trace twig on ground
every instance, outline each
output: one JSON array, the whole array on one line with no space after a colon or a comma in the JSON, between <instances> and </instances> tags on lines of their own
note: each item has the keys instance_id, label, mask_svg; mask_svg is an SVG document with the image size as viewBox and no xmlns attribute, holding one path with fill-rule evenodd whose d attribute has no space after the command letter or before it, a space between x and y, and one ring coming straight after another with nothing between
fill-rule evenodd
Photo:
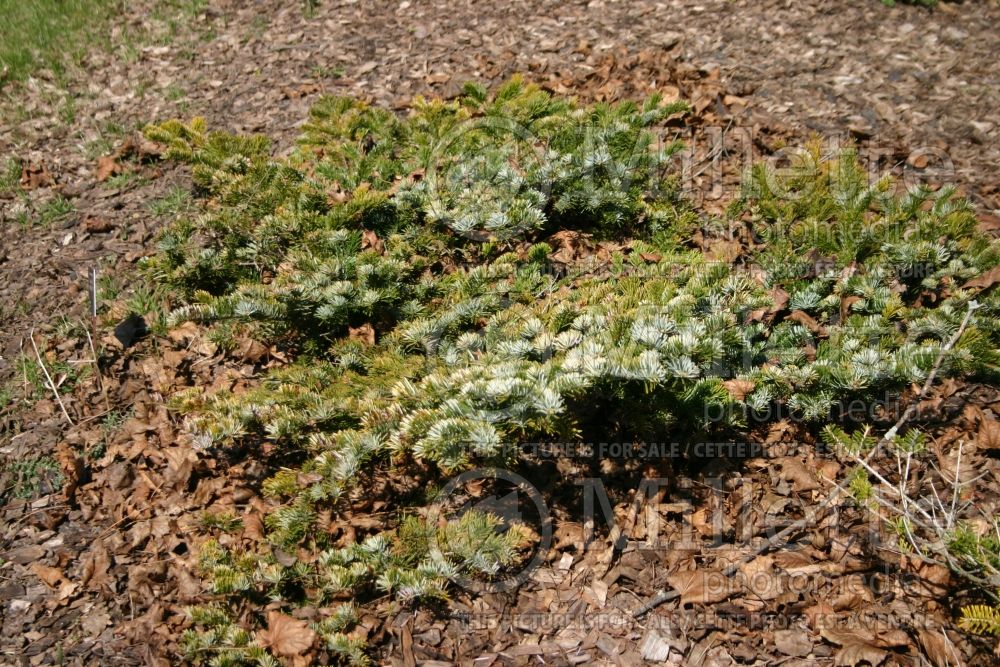
<instances>
[{"instance_id":1,"label":"twig on ground","mask_svg":"<svg viewBox=\"0 0 1000 667\"><path fill-rule=\"evenodd\" d=\"M60 396L57 388L43 361L37 346L33 338L33 328L29 333L29 337L39 365L43 372L46 379L47 383L53 394L65 418L71 426L75 425L72 419L68 413Z\"/></svg>"},{"instance_id":2,"label":"twig on ground","mask_svg":"<svg viewBox=\"0 0 1000 667\"><path fill-rule=\"evenodd\" d=\"M98 325L98 316L97 267L92 267L90 271L91 322L90 331L87 331L88 342L92 353L94 366L97 374L98 386L101 391L106 410L111 410L106 388L104 384L94 341L97 337Z\"/></svg>"}]
</instances>

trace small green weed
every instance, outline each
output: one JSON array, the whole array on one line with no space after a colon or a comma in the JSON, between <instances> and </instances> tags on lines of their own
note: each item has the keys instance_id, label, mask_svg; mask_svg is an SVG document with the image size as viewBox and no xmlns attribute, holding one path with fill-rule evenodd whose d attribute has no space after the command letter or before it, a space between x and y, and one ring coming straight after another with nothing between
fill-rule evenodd
<instances>
[{"instance_id":1,"label":"small green weed","mask_svg":"<svg viewBox=\"0 0 1000 667\"><path fill-rule=\"evenodd\" d=\"M170 217L174 217L187 212L193 209L193 204L190 192L186 189L181 187L173 187L162 197L155 200L149 204L149 208L150 212L157 216Z\"/></svg>"},{"instance_id":2,"label":"small green weed","mask_svg":"<svg viewBox=\"0 0 1000 667\"><path fill-rule=\"evenodd\" d=\"M50 456L31 458L8 462L4 468L2 477L8 479L6 493L2 495L20 499L28 499L56 491L62 487L63 477L59 464Z\"/></svg>"},{"instance_id":3,"label":"small green weed","mask_svg":"<svg viewBox=\"0 0 1000 667\"><path fill-rule=\"evenodd\" d=\"M41 206L33 218L26 218L28 226L32 224L42 227L47 227L64 219L75 212L75 207L70 201L61 195L56 195Z\"/></svg>"},{"instance_id":4,"label":"small green weed","mask_svg":"<svg viewBox=\"0 0 1000 667\"><path fill-rule=\"evenodd\" d=\"M134 171L126 171L109 177L104 183L105 187L111 189L124 189L130 187L139 187L149 183L150 179Z\"/></svg>"},{"instance_id":5,"label":"small green weed","mask_svg":"<svg viewBox=\"0 0 1000 667\"><path fill-rule=\"evenodd\" d=\"M199 524L202 529L210 531L219 531L227 533L231 533L239 530L242 526L242 520L231 511L227 511L215 513L204 511L200 516Z\"/></svg>"},{"instance_id":6,"label":"small green weed","mask_svg":"<svg viewBox=\"0 0 1000 667\"><path fill-rule=\"evenodd\" d=\"M21 163L19 159L15 157L9 157L4 160L2 169L0 172L0 193L7 193L17 191L19 188L21 172Z\"/></svg>"}]
</instances>

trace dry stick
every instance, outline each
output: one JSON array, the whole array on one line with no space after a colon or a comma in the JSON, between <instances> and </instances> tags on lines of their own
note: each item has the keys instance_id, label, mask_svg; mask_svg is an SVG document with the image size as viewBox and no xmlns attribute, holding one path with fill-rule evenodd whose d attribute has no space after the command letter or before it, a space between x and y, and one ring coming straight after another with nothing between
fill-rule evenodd
<instances>
[{"instance_id":1,"label":"dry stick","mask_svg":"<svg viewBox=\"0 0 1000 667\"><path fill-rule=\"evenodd\" d=\"M938 562L922 554L923 548L929 548L941 557L954 570L969 580L984 587L992 585L989 581L969 572L956 561L947 550L938 548L933 545L920 545L907 526L907 538L913 550L910 555L926 563L934 564ZM900 513L896 506L873 493L872 499L880 506L894 513ZM908 515L909 522L929 532L935 532L935 527ZM837 489L848 495L849 491L835 482L831 481Z\"/></svg>"},{"instance_id":2,"label":"dry stick","mask_svg":"<svg viewBox=\"0 0 1000 667\"><path fill-rule=\"evenodd\" d=\"M874 453L892 441L898 432L913 415L916 411L916 404L926 395L934 381L947 353L953 348L965 331L971 319L972 313L981 306L974 300L969 302L967 311L957 331L941 350L924 384L913 401L900 418L870 451L864 462L868 461ZM824 510L831 505L841 492L836 486L823 500L820 504L807 513L803 518L791 524L771 537L766 542L723 570L722 574L727 577L732 576L741 566L752 561L762 554L768 551L791 534L814 525ZM660 590L655 596L632 613L634 618L639 618L651 610L666 602L681 597L678 591Z\"/></svg>"},{"instance_id":3,"label":"dry stick","mask_svg":"<svg viewBox=\"0 0 1000 667\"><path fill-rule=\"evenodd\" d=\"M97 376L99 390L101 391L106 410L110 411L111 407L99 364L99 360L94 342L97 338L98 322L97 268L92 266L90 273L91 321L91 330L87 332L88 341L93 357L95 369Z\"/></svg>"},{"instance_id":4,"label":"dry stick","mask_svg":"<svg viewBox=\"0 0 1000 667\"><path fill-rule=\"evenodd\" d=\"M68 413L58 392L58 390L47 369L42 359L36 344L33 338L33 328L29 333L29 337L36 356L37 361L45 376L47 383L60 407L65 418L71 426L75 425L72 419Z\"/></svg>"}]
</instances>

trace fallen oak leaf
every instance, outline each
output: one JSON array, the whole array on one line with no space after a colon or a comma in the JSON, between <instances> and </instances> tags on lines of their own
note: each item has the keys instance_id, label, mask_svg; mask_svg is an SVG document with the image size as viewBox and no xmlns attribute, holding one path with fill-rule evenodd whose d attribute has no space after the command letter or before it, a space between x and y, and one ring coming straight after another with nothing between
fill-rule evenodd
<instances>
[{"instance_id":1,"label":"fallen oak leaf","mask_svg":"<svg viewBox=\"0 0 1000 667\"><path fill-rule=\"evenodd\" d=\"M252 363L258 363L268 355L269 349L264 345L258 341L246 336L242 336L237 340L237 344L233 352L234 356L245 362Z\"/></svg>"},{"instance_id":2,"label":"fallen oak leaf","mask_svg":"<svg viewBox=\"0 0 1000 667\"><path fill-rule=\"evenodd\" d=\"M370 323L366 323L358 327L348 327L349 339L362 341L368 345L374 345L376 340L375 330Z\"/></svg>"},{"instance_id":3,"label":"fallen oak leaf","mask_svg":"<svg viewBox=\"0 0 1000 667\"><path fill-rule=\"evenodd\" d=\"M72 596L78 586L67 578L62 571L57 568L37 563L32 566L32 570L37 577L47 586L54 591L58 591L58 600L62 601Z\"/></svg>"},{"instance_id":4,"label":"fallen oak leaf","mask_svg":"<svg viewBox=\"0 0 1000 667\"><path fill-rule=\"evenodd\" d=\"M32 565L32 570L39 579L49 587L53 589L57 589L65 579L62 571L57 568L37 563Z\"/></svg>"},{"instance_id":5,"label":"fallen oak leaf","mask_svg":"<svg viewBox=\"0 0 1000 667\"><path fill-rule=\"evenodd\" d=\"M988 289L1000 282L1000 264L971 280L964 285L962 289L971 289L975 288L984 289Z\"/></svg>"},{"instance_id":6,"label":"fallen oak leaf","mask_svg":"<svg viewBox=\"0 0 1000 667\"><path fill-rule=\"evenodd\" d=\"M734 400L739 401L743 401L747 395L755 389L756 385L753 381L742 379L728 380L723 382L723 385Z\"/></svg>"},{"instance_id":7,"label":"fallen oak leaf","mask_svg":"<svg viewBox=\"0 0 1000 667\"><path fill-rule=\"evenodd\" d=\"M993 451L1000 450L1000 421L990 418L983 417L980 422L975 442L977 446L987 451Z\"/></svg>"},{"instance_id":8,"label":"fallen oak leaf","mask_svg":"<svg viewBox=\"0 0 1000 667\"><path fill-rule=\"evenodd\" d=\"M683 606L689 603L704 604L719 602L727 598L734 593L733 580L718 569L703 569L677 572L667 577L668 584L680 595L681 605Z\"/></svg>"},{"instance_id":9,"label":"fallen oak leaf","mask_svg":"<svg viewBox=\"0 0 1000 667\"><path fill-rule=\"evenodd\" d=\"M844 647L858 645L872 645L875 641L875 634L865 626L857 623L858 619L856 616L838 615L834 616L827 616L822 619L818 627L819 634L827 641L833 644Z\"/></svg>"},{"instance_id":10,"label":"fallen oak leaf","mask_svg":"<svg viewBox=\"0 0 1000 667\"><path fill-rule=\"evenodd\" d=\"M984 233L1000 230L1000 217L984 212L977 215L977 230Z\"/></svg>"},{"instance_id":11,"label":"fallen oak leaf","mask_svg":"<svg viewBox=\"0 0 1000 667\"><path fill-rule=\"evenodd\" d=\"M964 667L966 663L958 649L941 627L932 627L916 633L916 640L934 667Z\"/></svg>"},{"instance_id":12,"label":"fallen oak leaf","mask_svg":"<svg viewBox=\"0 0 1000 667\"><path fill-rule=\"evenodd\" d=\"M809 627L815 632L819 632L826 626L836 622L836 613L833 607L825 602L821 601L803 610L803 614L807 619L809 623Z\"/></svg>"},{"instance_id":13,"label":"fallen oak leaf","mask_svg":"<svg viewBox=\"0 0 1000 667\"><path fill-rule=\"evenodd\" d=\"M858 643L846 644L837 652L834 664L838 667L854 667L865 662L873 667L877 667L883 663L888 657L888 652L870 644Z\"/></svg>"},{"instance_id":14,"label":"fallen oak leaf","mask_svg":"<svg viewBox=\"0 0 1000 667\"><path fill-rule=\"evenodd\" d=\"M103 182L107 180L112 176L121 173L122 168L115 156L109 155L98 157L97 166L95 173L95 177L98 182Z\"/></svg>"},{"instance_id":15,"label":"fallen oak leaf","mask_svg":"<svg viewBox=\"0 0 1000 667\"><path fill-rule=\"evenodd\" d=\"M88 233L105 233L111 231L114 227L113 223L104 217L88 214L84 221L84 230Z\"/></svg>"},{"instance_id":16,"label":"fallen oak leaf","mask_svg":"<svg viewBox=\"0 0 1000 667\"><path fill-rule=\"evenodd\" d=\"M779 651L785 655L795 657L807 657L813 650L813 643L806 632L798 629L792 629L790 630L779 630L775 632L774 639L775 646Z\"/></svg>"},{"instance_id":17,"label":"fallen oak leaf","mask_svg":"<svg viewBox=\"0 0 1000 667\"><path fill-rule=\"evenodd\" d=\"M20 186L26 190L31 190L48 186L54 184L54 179L43 161L36 164L23 163L22 166L20 180Z\"/></svg>"},{"instance_id":18,"label":"fallen oak leaf","mask_svg":"<svg viewBox=\"0 0 1000 667\"><path fill-rule=\"evenodd\" d=\"M317 636L305 621L299 620L277 611L269 611L267 619L267 628L257 632L257 638L262 645L281 656L294 658L302 655L311 648Z\"/></svg>"},{"instance_id":19,"label":"fallen oak leaf","mask_svg":"<svg viewBox=\"0 0 1000 667\"><path fill-rule=\"evenodd\" d=\"M801 310L794 310L786 319L799 323L812 333L818 336L827 336L826 329L818 322L808 314Z\"/></svg>"},{"instance_id":20,"label":"fallen oak leaf","mask_svg":"<svg viewBox=\"0 0 1000 667\"><path fill-rule=\"evenodd\" d=\"M362 237L361 250L370 249L368 248L375 250L378 254L383 255L385 252L385 246L383 241L379 239L375 232L370 230L363 230Z\"/></svg>"},{"instance_id":21,"label":"fallen oak leaf","mask_svg":"<svg viewBox=\"0 0 1000 667\"><path fill-rule=\"evenodd\" d=\"M110 594L114 579L112 575L112 557L102 543L94 543L84 562L80 578L81 585L95 591L106 591Z\"/></svg>"},{"instance_id":22,"label":"fallen oak leaf","mask_svg":"<svg viewBox=\"0 0 1000 667\"><path fill-rule=\"evenodd\" d=\"M820 484L816 476L813 468L797 457L784 457L773 461L781 466L781 478L792 483L793 490L797 492L811 491L820 488Z\"/></svg>"}]
</instances>

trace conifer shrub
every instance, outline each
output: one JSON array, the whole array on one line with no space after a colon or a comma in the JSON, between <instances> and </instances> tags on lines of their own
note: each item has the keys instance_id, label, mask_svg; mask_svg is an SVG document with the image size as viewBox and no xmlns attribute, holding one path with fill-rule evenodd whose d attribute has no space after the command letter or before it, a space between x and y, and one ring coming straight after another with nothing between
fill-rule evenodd
<instances>
[{"instance_id":1,"label":"conifer shrub","mask_svg":"<svg viewBox=\"0 0 1000 667\"><path fill-rule=\"evenodd\" d=\"M389 593L400 604L443 599L456 576L493 577L518 560L523 535L500 532L497 518L469 512L440 527L402 518L397 528L336 549L318 523L381 466L432 465L444 476L476 465L515 465L520 442L585 438L599 404L637 440L661 438L677 428L734 429L779 405L806 421L826 422L842 400L867 399L925 378L974 297L982 307L943 365L942 374L996 376L998 298L962 286L1000 261L1000 247L975 231L975 215L951 190L898 193L887 178L870 185L851 152L825 158L812 148L791 176L755 166L730 214L751 228L758 242L733 263L710 260L689 241L696 215L675 194L666 169L677 144L658 145L654 129L676 121L686 108L654 97L643 103L580 105L514 79L492 93L472 85L454 102L418 99L403 117L349 99L333 98L317 103L290 158L272 158L266 139L209 132L201 120L150 125L146 135L168 146L168 156L190 163L204 202L200 214L169 227L147 268L152 279L172 286L186 302L171 315L174 323L191 320L217 327L248 326L255 337L283 348L293 360L241 394L186 391L172 399L200 447L224 449L265 440L304 463L277 472L263 484L276 509L265 520L271 544L315 552L313 562L284 566L274 560L270 546L240 554L212 545L202 554L202 569L214 591L229 601L271 599L296 604ZM231 662L267 663L267 654L236 626L230 606L193 610L197 627L186 638L191 657L213 651ZM342 632L349 622L314 628L330 650L359 665L364 651ZM560 234L587 234L604 249L567 260L553 251ZM427 541L448 546L429 556Z\"/></svg>"}]
</instances>

